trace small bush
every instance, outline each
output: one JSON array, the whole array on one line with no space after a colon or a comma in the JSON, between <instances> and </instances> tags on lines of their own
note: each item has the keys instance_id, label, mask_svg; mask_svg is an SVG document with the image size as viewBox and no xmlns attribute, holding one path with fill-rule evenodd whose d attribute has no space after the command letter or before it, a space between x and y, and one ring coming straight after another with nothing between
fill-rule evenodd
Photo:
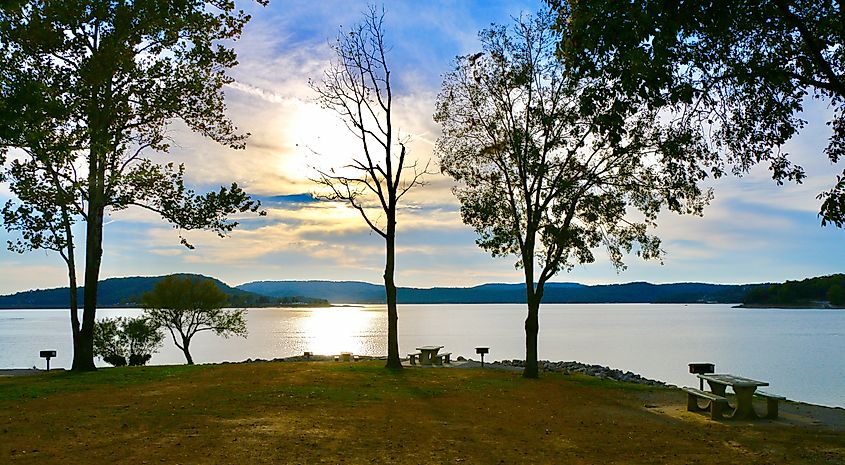
<instances>
[{"instance_id":1,"label":"small bush","mask_svg":"<svg viewBox=\"0 0 845 465\"><path fill-rule=\"evenodd\" d=\"M117 318L107 318L96 322L94 330L94 354L113 366L137 366L144 365L151 359L151 355L161 346L164 336L158 325L144 317L135 318L119 317Z\"/></svg>"}]
</instances>

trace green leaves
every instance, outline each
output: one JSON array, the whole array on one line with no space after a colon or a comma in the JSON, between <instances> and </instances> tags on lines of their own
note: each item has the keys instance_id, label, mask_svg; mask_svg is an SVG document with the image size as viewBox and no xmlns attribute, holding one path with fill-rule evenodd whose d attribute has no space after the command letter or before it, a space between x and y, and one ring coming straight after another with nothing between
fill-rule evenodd
<instances>
[{"instance_id":1,"label":"green leaves","mask_svg":"<svg viewBox=\"0 0 845 465\"><path fill-rule=\"evenodd\" d=\"M193 363L188 348L192 337L199 331L213 331L216 335L227 338L233 335L247 337L247 331L245 318L246 310L224 310L228 297L212 280L188 277L168 276L156 284L153 290L142 296L141 303L147 317L158 326L168 329L175 343L185 354L189 364Z\"/></svg>"},{"instance_id":2,"label":"green leaves","mask_svg":"<svg viewBox=\"0 0 845 465\"><path fill-rule=\"evenodd\" d=\"M683 140L694 144L675 147L691 163L698 164L702 172L721 177L727 164L735 174L742 174L758 163L768 163L775 182L793 181L799 183L805 178L803 168L794 165L780 147L805 125L800 117L807 94L826 100L836 110L829 123L833 130L825 155L836 164L845 141L842 107L845 102L845 27L839 2L804 0L757 0L742 2L666 2L655 0L618 1L610 0L577 1L546 0L556 13L554 28L561 33L557 54L575 73L603 83L598 91L587 94L581 110L590 115L593 106L610 97L618 104L599 126L602 130L622 135L640 118L643 105L651 112L647 118L653 126L663 128L653 134L675 139L662 141L665 148ZM845 193L835 188L820 195L822 224L845 225L845 217L839 205L845 204Z\"/></svg>"},{"instance_id":3,"label":"green leaves","mask_svg":"<svg viewBox=\"0 0 845 465\"><path fill-rule=\"evenodd\" d=\"M8 246L17 251L45 248L58 251L67 264L72 288L76 286L72 224L80 219L87 222L85 284L89 296L95 296L102 255L102 221L107 209L119 210L135 204L156 212L180 229L207 228L223 236L238 224L228 216L257 211L258 202L252 200L235 184L201 196L183 186L183 167L153 162L146 152L166 152L170 149L168 131L172 120L181 120L192 130L231 148L243 148L247 134L241 134L225 114L223 86L232 81L226 71L237 63L236 55L226 42L237 39L250 16L236 10L233 1L179 0L113 1L85 0L18 0L4 3L0 11L0 151L3 168L0 179L9 183L19 202L7 204L3 210L5 229L20 232L21 238ZM75 354L89 354L96 300L87 300L81 331L73 309L71 316L78 346ZM93 360L74 360L74 370L94 369ZM8 164L4 156L10 147L25 154Z\"/></svg>"},{"instance_id":4,"label":"green leaves","mask_svg":"<svg viewBox=\"0 0 845 465\"><path fill-rule=\"evenodd\" d=\"M161 346L164 336L157 325L145 317L132 318L126 317L100 319L94 326L94 354L113 366L123 366L127 364L131 366L144 365L150 359L152 354Z\"/></svg>"},{"instance_id":5,"label":"green leaves","mask_svg":"<svg viewBox=\"0 0 845 465\"><path fill-rule=\"evenodd\" d=\"M555 57L555 49L561 38L550 31L550 15L542 13L537 16L519 18L511 29L495 26L479 34L483 48L481 52L456 59L456 68L445 76L434 119L441 124L443 135L435 145L442 171L461 183L453 191L460 201L462 220L478 232L477 244L495 256L515 255L517 266L525 268L526 282L535 282L541 296L543 284L559 271L595 261L594 250L603 246L615 267L624 270L623 255L634 252L646 259L661 258L660 240L647 231L655 225L658 212L665 207L680 213L699 213L711 196L696 185L707 174L684 156L689 149L697 148L700 141L650 124L656 113L647 103L614 98L615 80L594 76L565 65Z\"/></svg>"}]
</instances>

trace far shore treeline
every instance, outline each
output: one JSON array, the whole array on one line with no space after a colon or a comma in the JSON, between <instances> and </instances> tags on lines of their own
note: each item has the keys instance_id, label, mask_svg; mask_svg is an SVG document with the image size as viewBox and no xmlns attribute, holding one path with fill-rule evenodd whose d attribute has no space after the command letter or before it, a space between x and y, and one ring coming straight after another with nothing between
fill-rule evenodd
<instances>
[{"instance_id":1,"label":"far shore treeline","mask_svg":"<svg viewBox=\"0 0 845 465\"><path fill-rule=\"evenodd\" d=\"M845 274L834 274L834 275L810 278L799 281L787 281L783 283L757 287L749 291L743 300L742 307L768 307L791 308L817 308L822 307L845 308Z\"/></svg>"},{"instance_id":2,"label":"far shore treeline","mask_svg":"<svg viewBox=\"0 0 845 465\"><path fill-rule=\"evenodd\" d=\"M700 283L655 284L644 282L603 285L584 285L576 283L549 283L544 301L551 303L741 303L745 307L845 307L845 273L777 284L757 284L727 285ZM385 293L382 285L351 281L256 281L232 287L215 278L193 274L175 274L200 279L210 279L229 297L227 307L311 307L328 306L332 303L351 304L383 304ZM495 283L468 287L398 288L398 302L405 304L468 304L523 303L525 298L524 285ZM108 308L138 308L141 296L166 276L142 277L111 278L101 281L98 296L98 306ZM26 291L0 297L0 308L67 308L68 288L52 288Z\"/></svg>"}]
</instances>

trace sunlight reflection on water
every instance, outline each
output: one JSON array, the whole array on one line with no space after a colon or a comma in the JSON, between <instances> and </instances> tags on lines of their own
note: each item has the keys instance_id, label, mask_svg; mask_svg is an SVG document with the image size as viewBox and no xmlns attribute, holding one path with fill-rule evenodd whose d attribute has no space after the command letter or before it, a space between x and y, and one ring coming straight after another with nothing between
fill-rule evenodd
<instances>
[{"instance_id":1,"label":"sunlight reflection on water","mask_svg":"<svg viewBox=\"0 0 845 465\"><path fill-rule=\"evenodd\" d=\"M374 346L367 336L374 334L375 325L381 321L378 313L357 308L320 308L311 310L300 325L301 329L304 334L307 350L317 354L338 354L342 352L351 352L357 354L370 353Z\"/></svg>"}]
</instances>

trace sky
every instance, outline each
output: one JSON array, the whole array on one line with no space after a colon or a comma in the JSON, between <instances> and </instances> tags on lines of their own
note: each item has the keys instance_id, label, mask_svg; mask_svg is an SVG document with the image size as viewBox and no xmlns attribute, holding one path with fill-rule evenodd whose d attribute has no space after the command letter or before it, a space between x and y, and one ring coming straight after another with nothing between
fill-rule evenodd
<instances>
[{"instance_id":1,"label":"sky","mask_svg":"<svg viewBox=\"0 0 845 465\"><path fill-rule=\"evenodd\" d=\"M243 1L238 5L254 15L235 47L241 64L230 72L236 81L225 88L229 116L240 129L251 134L245 150L237 151L219 146L173 123L174 146L170 154L149 154L153 160L185 163L189 185L200 193L234 181L263 203L267 217L241 217L241 225L225 239L212 233L191 231L185 237L197 247L190 251L179 243L179 232L151 213L136 208L109 214L104 231L104 250L101 277L150 276L182 272L212 275L231 285L260 280L351 280L381 283L384 264L384 241L367 227L356 212L343 205L313 201L315 167L336 165L354 154L354 144L335 115L319 107L308 81L319 79L333 57L329 45L340 29L359 22L367 4L354 1L272 1L267 8ZM554 280L594 284L638 281L736 283L778 282L845 271L845 230L819 226L817 193L829 188L841 166L831 165L821 153L831 133L824 123L832 112L823 102L809 101L802 116L808 126L784 148L809 174L804 184L776 186L765 166L759 166L741 178L729 177L711 182L716 196L702 217L661 214L656 231L667 254L662 263L626 257L627 270L617 272L601 249L596 251L596 262L557 275ZM432 151L440 129L431 118L443 75L454 66L454 57L480 51L477 32L493 23L507 23L522 12L535 12L542 4L537 1L444 0L423 2L399 0L387 2L385 23L394 90L395 124L408 139L411 156L424 163L429 159L438 173ZM426 177L427 185L410 192L398 218L396 283L401 287L468 286L489 282L522 282L521 271L514 268L514 257L494 258L475 245L475 232L461 222L458 203L451 193L452 181L438 174ZM62 259L52 252L38 251L22 254L0 250L0 294L67 285L67 273ZM11 198L7 186L0 186L0 202ZM14 237L0 230L2 244Z\"/></svg>"}]
</instances>

